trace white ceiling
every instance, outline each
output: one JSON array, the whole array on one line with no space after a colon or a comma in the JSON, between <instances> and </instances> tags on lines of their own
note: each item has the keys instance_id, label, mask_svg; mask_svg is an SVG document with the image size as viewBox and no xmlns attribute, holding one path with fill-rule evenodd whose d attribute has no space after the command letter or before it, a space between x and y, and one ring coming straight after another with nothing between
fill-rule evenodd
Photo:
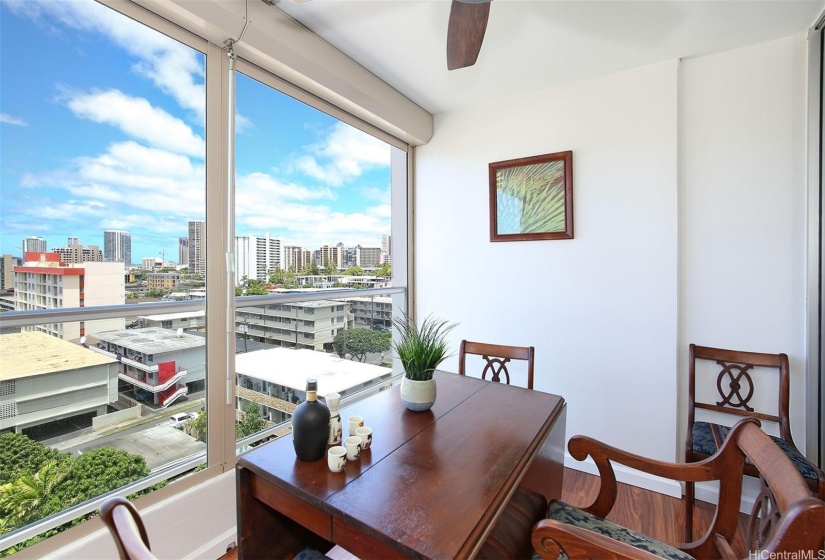
<instances>
[{"instance_id":1,"label":"white ceiling","mask_svg":"<svg viewBox=\"0 0 825 560\"><path fill-rule=\"evenodd\" d=\"M479 58L475 66L449 72L446 67L446 39L450 0L314 0L297 3L281 0L277 7L431 113L435 114L668 60L712 53L765 42L808 30L825 8L825 0L656 0L638 1L616 0L493 0L487 30Z\"/></svg>"}]
</instances>

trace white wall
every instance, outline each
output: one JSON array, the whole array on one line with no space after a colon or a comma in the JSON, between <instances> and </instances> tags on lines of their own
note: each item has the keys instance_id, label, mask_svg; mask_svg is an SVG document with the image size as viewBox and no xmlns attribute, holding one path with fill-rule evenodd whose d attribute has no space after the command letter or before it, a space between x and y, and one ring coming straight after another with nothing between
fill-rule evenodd
<instances>
[{"instance_id":1,"label":"white wall","mask_svg":"<svg viewBox=\"0 0 825 560\"><path fill-rule=\"evenodd\" d=\"M432 141L417 150L417 310L461 323L450 340L454 349L462 338L536 347L536 389L562 394L569 401L567 436L584 433L637 453L667 460L683 458L688 343L789 354L792 368L792 421L798 444L804 445L806 190L806 47L802 35L748 48L649 67L438 116ZM487 166L490 162L573 149L575 240L489 243ZM455 371L458 361L453 357L443 367ZM623 478L656 489L654 483Z\"/></svg>"},{"instance_id":2,"label":"white wall","mask_svg":"<svg viewBox=\"0 0 825 560\"><path fill-rule=\"evenodd\" d=\"M795 442L804 452L805 438L806 331L805 323L806 197L806 135L807 45L803 34L769 43L684 61L680 68L680 284L680 358L684 391L687 387L687 348L690 343L743 350L789 354L791 373L791 423Z\"/></svg>"},{"instance_id":3,"label":"white wall","mask_svg":"<svg viewBox=\"0 0 825 560\"><path fill-rule=\"evenodd\" d=\"M535 389L562 394L569 404L567 434L585 433L638 453L673 460L677 415L677 160L677 63L673 61L435 117L435 134L430 143L417 149L416 256L417 312L460 322L450 340L456 350L461 339L536 346ZM573 150L575 238L570 240L494 243L489 242L488 163L566 150ZM455 356L442 367L456 372Z\"/></svg>"}]
</instances>

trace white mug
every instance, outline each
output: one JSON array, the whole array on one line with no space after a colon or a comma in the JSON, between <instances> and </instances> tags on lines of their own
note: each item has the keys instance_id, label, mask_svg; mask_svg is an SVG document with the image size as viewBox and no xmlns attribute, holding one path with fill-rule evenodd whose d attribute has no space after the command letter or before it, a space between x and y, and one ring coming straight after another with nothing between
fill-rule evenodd
<instances>
[{"instance_id":1,"label":"white mug","mask_svg":"<svg viewBox=\"0 0 825 560\"><path fill-rule=\"evenodd\" d=\"M360 437L362 441L362 450L366 450L370 448L372 441L372 428L368 427L358 427L356 430L356 436Z\"/></svg>"},{"instance_id":2,"label":"white mug","mask_svg":"<svg viewBox=\"0 0 825 560\"><path fill-rule=\"evenodd\" d=\"M341 472L346 464L347 460L347 451L345 447L341 446L333 446L328 451L328 463L329 469L333 472Z\"/></svg>"},{"instance_id":3,"label":"white mug","mask_svg":"<svg viewBox=\"0 0 825 560\"><path fill-rule=\"evenodd\" d=\"M348 432L350 436L356 436L356 429L359 427L363 427L364 423L363 417L359 416L350 416L348 419Z\"/></svg>"},{"instance_id":4,"label":"white mug","mask_svg":"<svg viewBox=\"0 0 825 560\"><path fill-rule=\"evenodd\" d=\"M350 436L345 439L346 455L346 459L351 462L360 458L361 446L361 438L356 436Z\"/></svg>"}]
</instances>

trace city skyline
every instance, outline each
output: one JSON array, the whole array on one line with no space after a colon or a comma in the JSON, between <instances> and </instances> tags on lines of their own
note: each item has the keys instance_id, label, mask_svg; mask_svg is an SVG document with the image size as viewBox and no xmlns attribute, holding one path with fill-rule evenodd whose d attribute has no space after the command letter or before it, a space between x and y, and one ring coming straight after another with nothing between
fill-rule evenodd
<instances>
[{"instance_id":1,"label":"city skyline","mask_svg":"<svg viewBox=\"0 0 825 560\"><path fill-rule=\"evenodd\" d=\"M21 240L37 235L48 240L48 248L63 247L69 237L77 237L82 244L104 247L104 230L120 230L132 233L132 261L161 256L171 262L179 252L179 237L186 237L188 221L204 221L204 55L91 1L47 3L0 1L0 45L3 49L22 48L27 57L2 57L0 128L3 137L0 182L0 254L22 256ZM239 73L237 77L236 236L272 234L286 243L315 248L328 243L381 246L381 235L390 232L390 146L360 131ZM55 128L71 135L72 142L62 141ZM38 64L39 72L31 72L31 64Z\"/></svg>"}]
</instances>

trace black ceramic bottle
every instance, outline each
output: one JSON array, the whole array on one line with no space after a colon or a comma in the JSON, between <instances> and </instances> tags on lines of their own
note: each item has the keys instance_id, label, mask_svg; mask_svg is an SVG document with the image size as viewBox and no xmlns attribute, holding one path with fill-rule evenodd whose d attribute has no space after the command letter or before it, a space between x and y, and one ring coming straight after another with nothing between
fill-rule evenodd
<instances>
[{"instance_id":1,"label":"black ceramic bottle","mask_svg":"<svg viewBox=\"0 0 825 560\"><path fill-rule=\"evenodd\" d=\"M325 455L329 431L330 411L325 404L317 400L317 380L308 378L306 392L307 396L305 401L296 407L292 419L293 444L298 459L304 461L313 461L321 459Z\"/></svg>"}]
</instances>

